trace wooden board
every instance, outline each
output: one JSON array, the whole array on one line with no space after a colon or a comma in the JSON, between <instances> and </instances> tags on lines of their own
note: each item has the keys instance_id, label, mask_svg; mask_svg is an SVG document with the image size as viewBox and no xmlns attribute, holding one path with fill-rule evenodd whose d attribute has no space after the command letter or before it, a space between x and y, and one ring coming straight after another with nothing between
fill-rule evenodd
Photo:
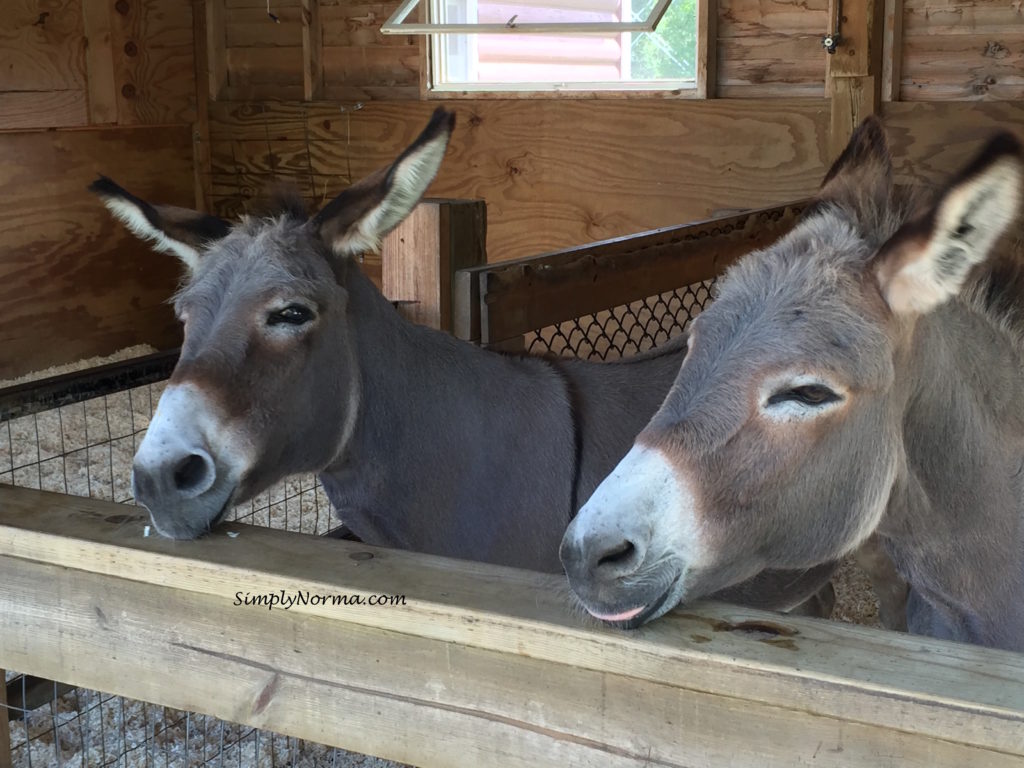
<instances>
[{"instance_id":1,"label":"wooden board","mask_svg":"<svg viewBox=\"0 0 1024 768\"><path fill-rule=\"evenodd\" d=\"M1015 28L1011 27L997 37L983 33L979 34L922 35L910 34L904 29L901 97L906 100L973 100L990 99L1011 100L1020 99L1024 93L1024 24L1019 21Z\"/></svg>"},{"instance_id":2,"label":"wooden board","mask_svg":"<svg viewBox=\"0 0 1024 768\"><path fill-rule=\"evenodd\" d=\"M227 85L227 76L225 12L223 0L206 0L205 4L206 18L206 50L208 87L210 100L218 100Z\"/></svg>"},{"instance_id":3,"label":"wooden board","mask_svg":"<svg viewBox=\"0 0 1024 768\"><path fill-rule=\"evenodd\" d=\"M112 42L118 103L118 123L122 125L190 123L196 119L196 67L194 53L192 4L183 0L133 0L122 5L116 4L112 17Z\"/></svg>"},{"instance_id":4,"label":"wooden board","mask_svg":"<svg viewBox=\"0 0 1024 768\"><path fill-rule=\"evenodd\" d=\"M56 91L18 91L0 92L0 130L21 130L46 128L83 126L89 122L87 94L82 90L58 90Z\"/></svg>"},{"instance_id":5,"label":"wooden board","mask_svg":"<svg viewBox=\"0 0 1024 768\"><path fill-rule=\"evenodd\" d=\"M777 239L792 226L804 205L798 203L789 206L753 211L603 242L559 252L468 270L469 280L478 279L478 292L473 292L479 307L479 343L490 346L544 327L717 277L736 259ZM474 300L463 295L458 302L463 305ZM464 334L466 325L457 330ZM461 318L470 312L460 311Z\"/></svg>"},{"instance_id":6,"label":"wooden board","mask_svg":"<svg viewBox=\"0 0 1024 768\"><path fill-rule=\"evenodd\" d=\"M86 81L85 51L81 0L54 0L48 3L37 0L9 0L0 14L0 130L18 130L85 125L89 121Z\"/></svg>"},{"instance_id":7,"label":"wooden board","mask_svg":"<svg viewBox=\"0 0 1024 768\"><path fill-rule=\"evenodd\" d=\"M127 232L85 188L100 173L109 174L136 194L155 201L184 205L193 205L192 137L188 126L180 126L0 135L0 362L0 378L13 378L28 372L97 355L107 355L130 345L149 343L165 350L178 344L178 327L166 303L175 287L181 270L173 257L155 254Z\"/></svg>"},{"instance_id":8,"label":"wooden board","mask_svg":"<svg viewBox=\"0 0 1024 768\"><path fill-rule=\"evenodd\" d=\"M738 0L718 0L718 79L720 96L765 98L790 96L819 97L824 94L825 54L819 42L828 25L828 0L764 0L755 4Z\"/></svg>"},{"instance_id":9,"label":"wooden board","mask_svg":"<svg viewBox=\"0 0 1024 768\"><path fill-rule=\"evenodd\" d=\"M297 45L288 47L240 47L228 48L226 52L227 77L230 87L234 89L249 89L252 98L272 98L279 93L278 87L289 87L301 90L303 83L303 58L300 38Z\"/></svg>"},{"instance_id":10,"label":"wooden board","mask_svg":"<svg viewBox=\"0 0 1024 768\"><path fill-rule=\"evenodd\" d=\"M302 38L303 60L303 98L308 101L322 97L324 84L323 45L323 32L320 16L320 7L319 0L302 0Z\"/></svg>"},{"instance_id":11,"label":"wooden board","mask_svg":"<svg viewBox=\"0 0 1024 768\"><path fill-rule=\"evenodd\" d=\"M323 48L323 60L325 87L372 88L378 89L379 98L389 98L388 89L418 87L420 73L419 66L419 49L414 46L392 46L365 45L352 47L331 46Z\"/></svg>"},{"instance_id":12,"label":"wooden board","mask_svg":"<svg viewBox=\"0 0 1024 768\"><path fill-rule=\"evenodd\" d=\"M383 294L391 301L400 302L399 311L410 321L451 332L453 327L453 279L456 271L485 263L486 207L483 201L464 201L427 199L420 203L405 220L383 240L381 252Z\"/></svg>"},{"instance_id":13,"label":"wooden board","mask_svg":"<svg viewBox=\"0 0 1024 768\"><path fill-rule=\"evenodd\" d=\"M94 125L116 123L118 118L118 108L112 32L112 19L113 9L110 3L105 0L82 0L82 8L84 31L86 42L86 61L88 82L89 112L89 122Z\"/></svg>"},{"instance_id":14,"label":"wooden board","mask_svg":"<svg viewBox=\"0 0 1024 768\"><path fill-rule=\"evenodd\" d=\"M841 38L835 54L827 57L827 90L831 99L831 110L828 157L830 162L834 161L846 147L853 132L865 118L878 112L881 97L883 44L882 29L885 17L885 5L883 0L864 0L851 6L843 6L841 0L833 0L836 14L842 7Z\"/></svg>"},{"instance_id":15,"label":"wooden board","mask_svg":"<svg viewBox=\"0 0 1024 768\"><path fill-rule=\"evenodd\" d=\"M933 185L945 183L956 172L979 150L983 142L999 130L1010 130L1024 136L1024 106L1019 102L956 103L948 102L926 104L905 102L884 104L881 112L890 142L898 179L904 182L914 182Z\"/></svg>"},{"instance_id":16,"label":"wooden board","mask_svg":"<svg viewBox=\"0 0 1024 768\"><path fill-rule=\"evenodd\" d=\"M487 100L452 103L458 119L451 147L429 195L485 199L488 206L488 260L498 261L705 218L715 209L757 207L812 194L824 174L824 146L829 107L826 101L758 100L711 102L651 100L629 101ZM215 198L246 198L238 183L238 170L270 180L271 174L259 157L281 144L288 155L306 141L318 200L393 160L427 123L433 103L375 102L353 109L325 101L306 105L297 102L221 103L211 105L211 139L215 155L232 158L235 172L214 172ZM258 153L239 155L235 141L264 141Z\"/></svg>"},{"instance_id":17,"label":"wooden board","mask_svg":"<svg viewBox=\"0 0 1024 768\"><path fill-rule=\"evenodd\" d=\"M0 91L83 91L86 84L82 9L80 0L5 0L0 18Z\"/></svg>"},{"instance_id":18,"label":"wooden board","mask_svg":"<svg viewBox=\"0 0 1024 768\"><path fill-rule=\"evenodd\" d=\"M900 101L901 89L903 53L904 0L884 0L884 13L882 69L881 100L886 101Z\"/></svg>"},{"instance_id":19,"label":"wooden board","mask_svg":"<svg viewBox=\"0 0 1024 768\"><path fill-rule=\"evenodd\" d=\"M1024 41L1024 13L1019 3L996 0L904 0L903 5L903 41L900 72L900 98L907 100L1018 100L1024 93L1021 52Z\"/></svg>"},{"instance_id":20,"label":"wooden board","mask_svg":"<svg viewBox=\"0 0 1024 768\"><path fill-rule=\"evenodd\" d=\"M834 623L706 604L678 612L630 634L584 624L569 606L563 577L417 555L236 524L196 543L142 537L143 516L124 505L0 487L0 603L6 630L0 637L0 663L29 672L424 766L688 766L961 767L1011 768L1024 757L1024 656ZM320 603L275 610L235 604L248 595L281 593L289 595L403 595L404 605L390 607Z\"/></svg>"}]
</instances>

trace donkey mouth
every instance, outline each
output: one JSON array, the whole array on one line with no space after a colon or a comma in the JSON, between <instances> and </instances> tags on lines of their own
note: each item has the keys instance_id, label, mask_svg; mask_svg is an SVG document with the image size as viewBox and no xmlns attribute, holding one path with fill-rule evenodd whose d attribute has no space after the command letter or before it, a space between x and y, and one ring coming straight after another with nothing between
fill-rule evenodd
<instances>
[{"instance_id":1,"label":"donkey mouth","mask_svg":"<svg viewBox=\"0 0 1024 768\"><path fill-rule=\"evenodd\" d=\"M584 605L589 614L610 626L622 629L637 629L645 623L658 617L672 608L678 603L678 594L682 581L682 577L676 577L665 591L653 600L623 611L612 613L605 613L596 611Z\"/></svg>"}]
</instances>

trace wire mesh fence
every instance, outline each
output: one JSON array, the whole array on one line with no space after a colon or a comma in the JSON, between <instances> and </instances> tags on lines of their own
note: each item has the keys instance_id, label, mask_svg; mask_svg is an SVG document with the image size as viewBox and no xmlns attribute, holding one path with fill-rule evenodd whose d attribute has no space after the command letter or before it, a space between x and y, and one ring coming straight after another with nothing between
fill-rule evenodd
<instances>
[{"instance_id":1,"label":"wire mesh fence","mask_svg":"<svg viewBox=\"0 0 1024 768\"><path fill-rule=\"evenodd\" d=\"M61 766L88 768L197 768L201 766L331 767L360 766L383 768L396 764L196 714L7 672L13 765L34 768ZM100 395L83 401L0 422L0 483L132 504L131 463L166 383L160 382ZM712 280L664 293L536 331L524 339L529 352L609 361L642 353L678 335L711 300ZM321 487L314 476L291 477L233 511L229 519L286 530L323 535L339 524Z\"/></svg>"},{"instance_id":2,"label":"wire mesh fence","mask_svg":"<svg viewBox=\"0 0 1024 768\"><path fill-rule=\"evenodd\" d=\"M629 357L652 349L679 335L698 314L710 303L715 280L713 279L642 299L593 314L577 318L527 334L525 338L525 349L532 354L548 354L594 360L611 360Z\"/></svg>"},{"instance_id":3,"label":"wire mesh fence","mask_svg":"<svg viewBox=\"0 0 1024 768\"><path fill-rule=\"evenodd\" d=\"M8 671L5 680L8 701L6 715L10 718L11 765L29 768L67 767L72 768L194 768L200 766L291 767L391 766L395 764L205 716L70 686ZM166 383L160 382L105 395L0 422L0 483L122 503L133 503L130 479L132 461ZM292 476L232 511L228 518L246 523L311 534L327 534L338 521L332 521L330 504L315 476Z\"/></svg>"},{"instance_id":4,"label":"wire mesh fence","mask_svg":"<svg viewBox=\"0 0 1024 768\"><path fill-rule=\"evenodd\" d=\"M8 680L8 688L17 693L20 687L28 693L29 686L48 686L54 690L47 705L30 709L9 704L11 717L12 765L30 768L53 766L100 768L123 766L143 766L155 768L177 768L183 766L223 766L228 768L321 766L382 765L386 763L359 756L354 763L347 752L219 720L215 718L83 689L64 690L60 684L16 675Z\"/></svg>"}]
</instances>

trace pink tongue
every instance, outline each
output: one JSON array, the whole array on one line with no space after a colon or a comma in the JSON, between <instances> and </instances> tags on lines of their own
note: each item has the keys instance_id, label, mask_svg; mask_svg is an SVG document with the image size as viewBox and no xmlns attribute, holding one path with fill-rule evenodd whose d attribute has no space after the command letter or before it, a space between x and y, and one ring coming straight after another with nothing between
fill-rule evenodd
<instances>
[{"instance_id":1,"label":"pink tongue","mask_svg":"<svg viewBox=\"0 0 1024 768\"><path fill-rule=\"evenodd\" d=\"M593 611L588 608L588 612L593 616L599 620L612 622L617 621L626 621L640 614L646 606L641 606L621 613L613 614L601 614Z\"/></svg>"}]
</instances>

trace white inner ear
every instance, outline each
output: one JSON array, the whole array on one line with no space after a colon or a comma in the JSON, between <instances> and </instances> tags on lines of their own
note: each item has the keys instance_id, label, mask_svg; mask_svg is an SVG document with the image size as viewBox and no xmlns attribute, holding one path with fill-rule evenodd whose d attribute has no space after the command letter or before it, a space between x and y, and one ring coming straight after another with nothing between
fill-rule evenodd
<instances>
[{"instance_id":1,"label":"white inner ear","mask_svg":"<svg viewBox=\"0 0 1024 768\"><path fill-rule=\"evenodd\" d=\"M333 242L334 251L342 256L377 251L383 237L408 216L423 195L440 168L448 144L448 134L442 134L405 158L394 169L391 188L382 202L370 211L353 227Z\"/></svg>"},{"instance_id":2,"label":"white inner ear","mask_svg":"<svg viewBox=\"0 0 1024 768\"><path fill-rule=\"evenodd\" d=\"M189 270L193 271L199 263L200 255L196 249L180 241L170 238L162 231L153 227L145 216L136 205L125 200L114 198L103 198L103 202L114 215L121 221L136 235L151 242L153 249L161 252L170 253L181 259Z\"/></svg>"},{"instance_id":3,"label":"white inner ear","mask_svg":"<svg viewBox=\"0 0 1024 768\"><path fill-rule=\"evenodd\" d=\"M935 229L923 250L905 263L884 286L885 296L891 308L898 313L910 314L927 312L958 293L962 287L972 267L984 261L996 241L1016 218L1020 199L1020 169L1015 161L1007 159L996 163L980 175L951 190L940 203L936 212Z\"/></svg>"}]
</instances>

